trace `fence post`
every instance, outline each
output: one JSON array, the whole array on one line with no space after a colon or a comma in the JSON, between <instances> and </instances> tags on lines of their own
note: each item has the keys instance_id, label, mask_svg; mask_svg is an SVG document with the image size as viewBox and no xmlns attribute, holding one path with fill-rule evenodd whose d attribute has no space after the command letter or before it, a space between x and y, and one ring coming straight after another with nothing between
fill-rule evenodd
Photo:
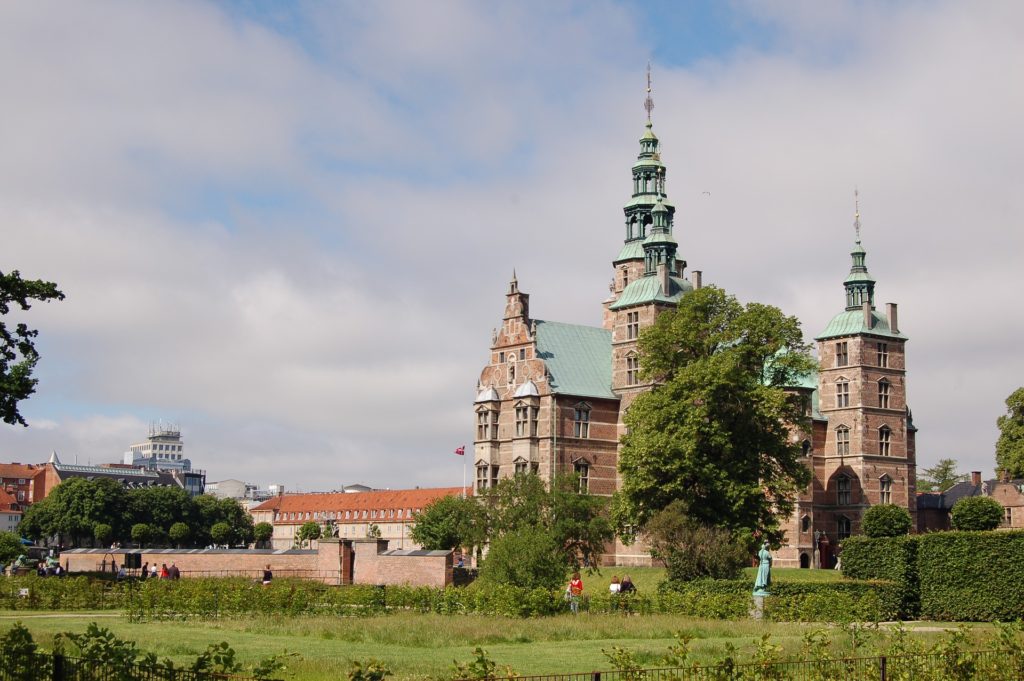
<instances>
[{"instance_id":1,"label":"fence post","mask_svg":"<svg viewBox=\"0 0 1024 681\"><path fill-rule=\"evenodd\" d=\"M880 669L880 681L887 681L887 659L885 655L879 657Z\"/></svg>"},{"instance_id":2,"label":"fence post","mask_svg":"<svg viewBox=\"0 0 1024 681\"><path fill-rule=\"evenodd\" d=\"M54 652L52 662L52 681L64 681L65 677L65 661L63 655L55 653Z\"/></svg>"},{"instance_id":3,"label":"fence post","mask_svg":"<svg viewBox=\"0 0 1024 681\"><path fill-rule=\"evenodd\" d=\"M592 673L592 681L601 681L601 673L602 672L596 671Z\"/></svg>"}]
</instances>

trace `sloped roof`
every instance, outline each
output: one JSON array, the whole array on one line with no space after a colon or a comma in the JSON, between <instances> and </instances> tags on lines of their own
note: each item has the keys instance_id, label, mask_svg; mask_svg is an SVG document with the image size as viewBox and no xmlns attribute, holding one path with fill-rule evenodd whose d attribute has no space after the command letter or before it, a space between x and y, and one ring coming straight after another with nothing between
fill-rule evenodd
<instances>
[{"instance_id":1,"label":"sloped roof","mask_svg":"<svg viewBox=\"0 0 1024 681\"><path fill-rule=\"evenodd\" d=\"M658 276L645 276L629 283L614 304L609 308L615 310L627 307L655 302L671 304L677 303L685 293L692 291L692 284L687 280L675 277L670 277L670 290L667 296L663 294Z\"/></svg>"},{"instance_id":2,"label":"sloped roof","mask_svg":"<svg viewBox=\"0 0 1024 681\"><path fill-rule=\"evenodd\" d=\"M463 487L447 487L404 490L384 490L356 493L333 492L325 493L304 493L286 494L274 497L251 509L251 512L276 510L282 513L326 512L422 508L433 501L445 497L463 494ZM472 487L466 487L466 493L472 496Z\"/></svg>"},{"instance_id":3,"label":"sloped roof","mask_svg":"<svg viewBox=\"0 0 1024 681\"><path fill-rule=\"evenodd\" d=\"M816 338L817 341L830 338L863 334L901 339L906 339L906 336L898 332L894 333L890 330L887 317L872 309L873 324L870 330L864 323L864 314L862 309L847 310L836 315Z\"/></svg>"},{"instance_id":4,"label":"sloped roof","mask_svg":"<svg viewBox=\"0 0 1024 681\"><path fill-rule=\"evenodd\" d=\"M43 470L42 466L30 464L10 463L0 463L0 478L9 478L26 479L31 478Z\"/></svg>"},{"instance_id":5,"label":"sloped roof","mask_svg":"<svg viewBox=\"0 0 1024 681\"><path fill-rule=\"evenodd\" d=\"M18 503L14 496L13 496L4 489L0 489L0 511L6 512L10 512L17 509Z\"/></svg>"},{"instance_id":6,"label":"sloped roof","mask_svg":"<svg viewBox=\"0 0 1024 681\"><path fill-rule=\"evenodd\" d=\"M602 328L536 320L536 345L539 358L545 362L549 375L549 385L553 393L608 399L618 399L611 389L611 371L612 365L611 332Z\"/></svg>"}]
</instances>

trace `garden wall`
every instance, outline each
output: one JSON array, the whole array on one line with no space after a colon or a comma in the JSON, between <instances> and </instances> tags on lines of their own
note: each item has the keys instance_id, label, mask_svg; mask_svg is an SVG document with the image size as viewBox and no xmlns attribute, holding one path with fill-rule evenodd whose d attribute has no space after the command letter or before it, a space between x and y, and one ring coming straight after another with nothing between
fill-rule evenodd
<instances>
[{"instance_id":1,"label":"garden wall","mask_svg":"<svg viewBox=\"0 0 1024 681\"><path fill-rule=\"evenodd\" d=\"M452 551L387 551L388 540L353 540L323 539L318 542L318 548L313 550L233 549L75 549L62 552L60 559L69 573L95 572L100 571L112 572L125 563L127 554L140 554L140 563L175 565L183 577L240 576L259 578L268 563L276 576L306 578L330 584L353 584L435 586L443 587L452 583Z\"/></svg>"}]
</instances>

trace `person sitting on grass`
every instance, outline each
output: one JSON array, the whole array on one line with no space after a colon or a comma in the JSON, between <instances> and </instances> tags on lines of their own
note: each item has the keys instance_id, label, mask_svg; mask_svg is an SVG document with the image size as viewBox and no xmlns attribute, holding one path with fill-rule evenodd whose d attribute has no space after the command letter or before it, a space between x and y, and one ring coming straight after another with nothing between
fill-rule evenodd
<instances>
[{"instance_id":1,"label":"person sitting on grass","mask_svg":"<svg viewBox=\"0 0 1024 681\"><path fill-rule=\"evenodd\" d=\"M273 577L270 564L267 564L263 572L262 581L262 585L270 585Z\"/></svg>"},{"instance_id":2,"label":"person sitting on grass","mask_svg":"<svg viewBox=\"0 0 1024 681\"><path fill-rule=\"evenodd\" d=\"M621 594L636 593L636 588L631 579L629 575L625 575L620 584L619 591Z\"/></svg>"}]
</instances>

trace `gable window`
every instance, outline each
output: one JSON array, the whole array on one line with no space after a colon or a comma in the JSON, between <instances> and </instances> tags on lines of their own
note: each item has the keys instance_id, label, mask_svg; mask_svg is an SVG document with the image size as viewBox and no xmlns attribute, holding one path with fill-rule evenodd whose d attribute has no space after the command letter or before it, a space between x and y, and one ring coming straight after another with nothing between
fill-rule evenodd
<instances>
[{"instance_id":1,"label":"gable window","mask_svg":"<svg viewBox=\"0 0 1024 681\"><path fill-rule=\"evenodd\" d=\"M841 341L836 343L836 367L848 366L848 343L845 341Z\"/></svg>"},{"instance_id":2,"label":"gable window","mask_svg":"<svg viewBox=\"0 0 1024 681\"><path fill-rule=\"evenodd\" d=\"M837 520L837 536L840 541L845 539L851 536L851 523L850 519L844 516L839 516Z\"/></svg>"},{"instance_id":3,"label":"gable window","mask_svg":"<svg viewBox=\"0 0 1024 681\"><path fill-rule=\"evenodd\" d=\"M849 383L844 379L836 382L836 408L844 408L849 406Z\"/></svg>"},{"instance_id":4,"label":"gable window","mask_svg":"<svg viewBox=\"0 0 1024 681\"><path fill-rule=\"evenodd\" d=\"M579 404L574 410L574 437L581 438L589 438L590 411L590 407L584 404Z\"/></svg>"},{"instance_id":5,"label":"gable window","mask_svg":"<svg viewBox=\"0 0 1024 681\"><path fill-rule=\"evenodd\" d=\"M836 478L837 501L837 505L850 505L851 501L851 489L852 487L850 478L844 474Z\"/></svg>"},{"instance_id":6,"label":"gable window","mask_svg":"<svg viewBox=\"0 0 1024 681\"><path fill-rule=\"evenodd\" d=\"M882 426L879 430L879 456L890 456L891 431L887 426Z\"/></svg>"},{"instance_id":7,"label":"gable window","mask_svg":"<svg viewBox=\"0 0 1024 681\"><path fill-rule=\"evenodd\" d=\"M530 409L527 405L520 403L515 407L515 432L517 437L525 437L529 431Z\"/></svg>"},{"instance_id":8,"label":"gable window","mask_svg":"<svg viewBox=\"0 0 1024 681\"><path fill-rule=\"evenodd\" d=\"M527 474L530 470L529 463L524 459L520 458L515 461L515 475Z\"/></svg>"},{"instance_id":9,"label":"gable window","mask_svg":"<svg viewBox=\"0 0 1024 681\"><path fill-rule=\"evenodd\" d=\"M888 367L888 348L887 343L878 342L877 345L877 363L879 367Z\"/></svg>"},{"instance_id":10,"label":"gable window","mask_svg":"<svg viewBox=\"0 0 1024 681\"><path fill-rule=\"evenodd\" d=\"M639 361L638 356L630 354L626 359L627 376L626 385L638 385Z\"/></svg>"},{"instance_id":11,"label":"gable window","mask_svg":"<svg viewBox=\"0 0 1024 681\"><path fill-rule=\"evenodd\" d=\"M839 456L848 456L850 451L850 432L848 427L842 425L836 428L836 454Z\"/></svg>"},{"instance_id":12,"label":"gable window","mask_svg":"<svg viewBox=\"0 0 1024 681\"><path fill-rule=\"evenodd\" d=\"M627 339L631 340L638 338L639 332L639 311L627 313L627 323L626 327L627 333Z\"/></svg>"},{"instance_id":13,"label":"gable window","mask_svg":"<svg viewBox=\"0 0 1024 681\"><path fill-rule=\"evenodd\" d=\"M489 466L486 464L482 463L477 465L476 470L477 473L476 478L476 492L482 492L487 489Z\"/></svg>"},{"instance_id":14,"label":"gable window","mask_svg":"<svg viewBox=\"0 0 1024 681\"><path fill-rule=\"evenodd\" d=\"M579 492L585 492L589 491L589 471L590 467L589 463L584 460L580 460L574 464L574 470L579 479Z\"/></svg>"},{"instance_id":15,"label":"gable window","mask_svg":"<svg viewBox=\"0 0 1024 681\"><path fill-rule=\"evenodd\" d=\"M883 475L879 481L879 491L880 489L879 500L880 504L892 504L892 479L887 475Z\"/></svg>"},{"instance_id":16,"label":"gable window","mask_svg":"<svg viewBox=\"0 0 1024 681\"><path fill-rule=\"evenodd\" d=\"M878 383L878 393L879 407L884 408L889 408L890 384L887 380L883 378Z\"/></svg>"}]
</instances>

